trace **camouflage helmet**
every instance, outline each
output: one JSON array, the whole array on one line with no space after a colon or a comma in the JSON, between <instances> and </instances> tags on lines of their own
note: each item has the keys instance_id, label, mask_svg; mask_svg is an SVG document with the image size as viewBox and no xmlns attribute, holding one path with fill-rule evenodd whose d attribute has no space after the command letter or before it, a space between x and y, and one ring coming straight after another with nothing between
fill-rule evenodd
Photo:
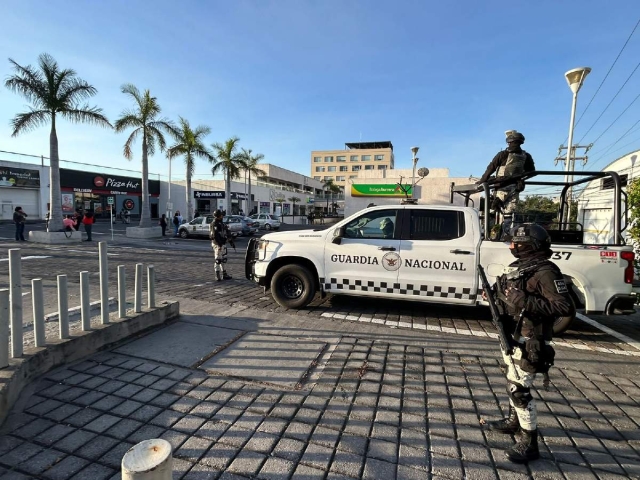
<instances>
[{"instance_id":1,"label":"camouflage helmet","mask_svg":"<svg viewBox=\"0 0 640 480\"><path fill-rule=\"evenodd\" d=\"M551 245L551 240L547 231L541 226L534 223L519 224L512 228L510 233L511 241L515 244L529 244L533 247L533 251L544 251L550 249Z\"/></svg>"},{"instance_id":2,"label":"camouflage helmet","mask_svg":"<svg viewBox=\"0 0 640 480\"><path fill-rule=\"evenodd\" d=\"M525 138L523 134L519 132L515 131L512 131L507 135L506 139L506 143L511 143L513 142L518 144L521 145L525 142Z\"/></svg>"},{"instance_id":3,"label":"camouflage helmet","mask_svg":"<svg viewBox=\"0 0 640 480\"><path fill-rule=\"evenodd\" d=\"M218 209L214 211L214 217L219 218L223 216L223 215L221 210Z\"/></svg>"}]
</instances>

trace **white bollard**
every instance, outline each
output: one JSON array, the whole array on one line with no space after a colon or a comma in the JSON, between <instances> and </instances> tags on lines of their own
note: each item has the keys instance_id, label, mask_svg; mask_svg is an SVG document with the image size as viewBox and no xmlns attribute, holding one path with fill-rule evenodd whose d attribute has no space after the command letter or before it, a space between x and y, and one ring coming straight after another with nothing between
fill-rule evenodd
<instances>
[{"instance_id":1,"label":"white bollard","mask_svg":"<svg viewBox=\"0 0 640 480\"><path fill-rule=\"evenodd\" d=\"M13 358L20 358L23 354L23 318L22 295L21 260L20 249L9 249L9 256L10 295L10 305L11 309L10 313L11 335L11 354Z\"/></svg>"},{"instance_id":2,"label":"white bollard","mask_svg":"<svg viewBox=\"0 0 640 480\"><path fill-rule=\"evenodd\" d=\"M82 330L87 331L91 330L90 300L89 271L80 271L80 285L81 307L81 316Z\"/></svg>"},{"instance_id":3,"label":"white bollard","mask_svg":"<svg viewBox=\"0 0 640 480\"><path fill-rule=\"evenodd\" d=\"M99 258L100 280L100 290L101 312L101 323L104 325L109 323L109 310L108 287L108 269L107 246L107 242L99 242Z\"/></svg>"},{"instance_id":4,"label":"white bollard","mask_svg":"<svg viewBox=\"0 0 640 480\"><path fill-rule=\"evenodd\" d=\"M160 439L151 439L138 443L126 452L121 462L122 480L172 480L172 474L173 466L171 445L166 440Z\"/></svg>"},{"instance_id":5,"label":"white bollard","mask_svg":"<svg viewBox=\"0 0 640 480\"><path fill-rule=\"evenodd\" d=\"M143 271L143 264L137 263L135 270L135 281L134 304L134 312L139 314L142 310L142 293Z\"/></svg>"},{"instance_id":6,"label":"white bollard","mask_svg":"<svg viewBox=\"0 0 640 480\"><path fill-rule=\"evenodd\" d=\"M32 279L32 307L33 313L34 335L34 343L36 347L42 347L46 345L45 334L44 311L44 300L42 279Z\"/></svg>"},{"instance_id":7,"label":"white bollard","mask_svg":"<svg viewBox=\"0 0 640 480\"><path fill-rule=\"evenodd\" d=\"M0 369L7 367L9 364L9 310L10 297L8 289L0 289Z\"/></svg>"},{"instance_id":8,"label":"white bollard","mask_svg":"<svg viewBox=\"0 0 640 480\"><path fill-rule=\"evenodd\" d=\"M69 321L68 300L67 279L67 275L57 275L58 299L58 306L59 328L59 337L61 340L69 338Z\"/></svg>"},{"instance_id":9,"label":"white bollard","mask_svg":"<svg viewBox=\"0 0 640 480\"><path fill-rule=\"evenodd\" d=\"M153 265L149 265L147 270L148 288L148 308L155 308L155 270Z\"/></svg>"},{"instance_id":10,"label":"white bollard","mask_svg":"<svg viewBox=\"0 0 640 480\"><path fill-rule=\"evenodd\" d=\"M126 318L126 311L127 307L126 302L126 274L124 265L119 265L117 268L118 290L118 306L119 318Z\"/></svg>"}]
</instances>

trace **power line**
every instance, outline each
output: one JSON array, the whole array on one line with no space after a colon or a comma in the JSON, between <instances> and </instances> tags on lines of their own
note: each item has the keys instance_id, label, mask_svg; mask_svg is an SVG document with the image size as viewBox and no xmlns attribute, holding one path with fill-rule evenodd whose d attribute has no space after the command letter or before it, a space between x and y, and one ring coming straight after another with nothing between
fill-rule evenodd
<instances>
[{"instance_id":1,"label":"power line","mask_svg":"<svg viewBox=\"0 0 640 480\"><path fill-rule=\"evenodd\" d=\"M620 57L635 32L637 28L640 24L640 19L639 19L619 52L599 86L587 105L576 122L576 127L580 122L580 121L590 106L608 77L610 73Z\"/></svg>"},{"instance_id":2,"label":"power line","mask_svg":"<svg viewBox=\"0 0 640 480\"><path fill-rule=\"evenodd\" d=\"M614 146L626 136L634 127L640 123L640 120L638 120L620 137L604 151L602 155L595 160L592 165L596 163L604 157L611 149Z\"/></svg>"},{"instance_id":3,"label":"power line","mask_svg":"<svg viewBox=\"0 0 640 480\"><path fill-rule=\"evenodd\" d=\"M640 97L639 93L634 99L623 111L597 138L591 143L595 144L624 114Z\"/></svg>"}]
</instances>

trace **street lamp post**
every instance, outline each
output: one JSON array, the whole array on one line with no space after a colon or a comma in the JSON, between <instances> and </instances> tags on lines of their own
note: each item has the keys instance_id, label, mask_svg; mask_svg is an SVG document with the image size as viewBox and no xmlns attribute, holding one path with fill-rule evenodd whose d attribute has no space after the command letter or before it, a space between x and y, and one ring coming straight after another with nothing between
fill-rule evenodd
<instances>
[{"instance_id":1,"label":"street lamp post","mask_svg":"<svg viewBox=\"0 0 640 480\"><path fill-rule=\"evenodd\" d=\"M413 157L413 162L412 181L411 185L412 193L412 197L410 198L414 199L415 197L415 187L414 189L415 182L416 166L419 159L416 155L419 149L419 147L415 146L410 148L411 149Z\"/></svg>"},{"instance_id":2,"label":"street lamp post","mask_svg":"<svg viewBox=\"0 0 640 480\"><path fill-rule=\"evenodd\" d=\"M573 135L577 102L577 95L586 77L592 69L588 67L579 67L571 70L565 73L566 80L573 94L567 149L567 154L565 168L565 183L573 183L573 177L574 165L575 160L573 157ZM569 221L572 202L572 186L569 186L567 192L568 204L563 221L564 225L565 230Z\"/></svg>"}]
</instances>

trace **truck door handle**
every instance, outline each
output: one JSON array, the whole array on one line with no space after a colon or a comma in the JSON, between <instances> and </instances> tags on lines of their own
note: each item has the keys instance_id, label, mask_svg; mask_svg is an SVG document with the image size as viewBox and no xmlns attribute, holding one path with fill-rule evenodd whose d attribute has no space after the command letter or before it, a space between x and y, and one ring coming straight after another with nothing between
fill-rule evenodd
<instances>
[{"instance_id":1,"label":"truck door handle","mask_svg":"<svg viewBox=\"0 0 640 480\"><path fill-rule=\"evenodd\" d=\"M395 251L396 249L395 247L391 246L382 246L377 248L379 249L377 250L388 251Z\"/></svg>"},{"instance_id":2,"label":"truck door handle","mask_svg":"<svg viewBox=\"0 0 640 480\"><path fill-rule=\"evenodd\" d=\"M457 254L469 255L473 253L470 251L458 249L453 249L455 250L450 250L450 253Z\"/></svg>"}]
</instances>

